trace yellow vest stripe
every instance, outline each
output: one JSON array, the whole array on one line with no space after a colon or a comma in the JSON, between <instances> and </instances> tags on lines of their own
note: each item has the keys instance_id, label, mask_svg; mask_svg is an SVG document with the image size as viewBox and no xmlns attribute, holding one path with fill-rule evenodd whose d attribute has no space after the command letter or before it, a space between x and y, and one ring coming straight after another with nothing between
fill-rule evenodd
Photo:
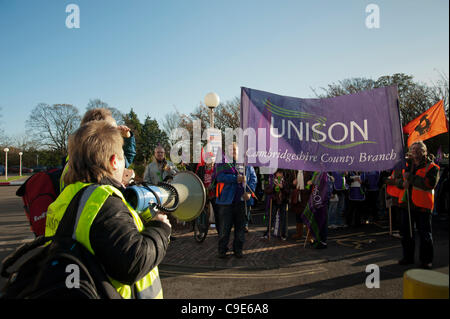
<instances>
[{"instance_id":1,"label":"yellow vest stripe","mask_svg":"<svg viewBox=\"0 0 450 319\"><path fill-rule=\"evenodd\" d=\"M84 192L80 201L79 206L82 210L77 212L77 218L75 223L74 236L76 240L82 244L93 254L95 254L91 246L89 236L91 227L94 220L107 198L114 194L121 198L129 210L139 232L143 230L144 226L138 214L130 206L123 197L122 193L113 186L105 185L94 185L86 183L77 182L69 185L65 188L56 201L49 206L46 224L46 236L53 236L56 232L59 223L62 219L67 208L71 201L80 190L85 187L92 187ZM146 275L135 283L136 293L136 298L163 298L161 283L157 266ZM132 297L132 287L121 283L109 277L112 284L123 298L128 299Z\"/></svg>"}]
</instances>

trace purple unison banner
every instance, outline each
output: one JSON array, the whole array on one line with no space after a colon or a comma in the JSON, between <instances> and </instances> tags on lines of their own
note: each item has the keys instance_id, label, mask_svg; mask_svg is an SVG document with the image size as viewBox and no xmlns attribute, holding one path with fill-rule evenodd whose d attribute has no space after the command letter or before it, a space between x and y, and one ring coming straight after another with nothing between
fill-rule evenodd
<instances>
[{"instance_id":1,"label":"purple unison banner","mask_svg":"<svg viewBox=\"0 0 450 319\"><path fill-rule=\"evenodd\" d=\"M397 86L389 86L360 92L355 94L323 99L306 99L284 96L258 90L241 87L241 127L244 137L245 162L254 166L290 169L300 169L310 171L378 171L391 169L396 165L404 162L404 153L403 136L399 113Z\"/></svg>"}]
</instances>

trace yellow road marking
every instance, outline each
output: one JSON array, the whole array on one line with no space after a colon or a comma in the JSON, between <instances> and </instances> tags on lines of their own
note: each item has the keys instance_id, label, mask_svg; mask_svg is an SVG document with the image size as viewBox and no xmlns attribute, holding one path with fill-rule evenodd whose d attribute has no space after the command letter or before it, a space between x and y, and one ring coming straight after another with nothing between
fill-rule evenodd
<instances>
[{"instance_id":1,"label":"yellow road marking","mask_svg":"<svg viewBox=\"0 0 450 319\"><path fill-rule=\"evenodd\" d=\"M271 277L284 278L296 277L321 273L329 271L323 267L318 267L312 269L276 274L255 274L251 273L247 274L241 273L229 273L231 274L223 273L194 273L190 274L189 272L175 271L164 270L160 269L160 274L172 276L180 275L185 277L194 278L210 278L233 279L266 279Z\"/></svg>"}]
</instances>

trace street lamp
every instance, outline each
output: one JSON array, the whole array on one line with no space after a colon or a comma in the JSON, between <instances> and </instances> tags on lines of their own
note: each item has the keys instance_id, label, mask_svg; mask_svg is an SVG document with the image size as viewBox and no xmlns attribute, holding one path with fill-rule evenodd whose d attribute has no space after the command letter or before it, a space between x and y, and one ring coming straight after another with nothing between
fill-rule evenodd
<instances>
[{"instance_id":1,"label":"street lamp","mask_svg":"<svg viewBox=\"0 0 450 319\"><path fill-rule=\"evenodd\" d=\"M219 105L220 101L220 100L219 96L215 93L213 92L209 92L205 97L205 104L210 110L210 127L213 128L214 128L214 108L215 108Z\"/></svg>"},{"instance_id":2,"label":"street lamp","mask_svg":"<svg viewBox=\"0 0 450 319\"><path fill-rule=\"evenodd\" d=\"M20 166L19 164L20 168L20 176L22 176L22 158L23 152L19 152L20 162Z\"/></svg>"},{"instance_id":3,"label":"street lamp","mask_svg":"<svg viewBox=\"0 0 450 319\"><path fill-rule=\"evenodd\" d=\"M4 148L5 156L5 180L9 179L7 177L7 164L8 166L7 159L8 157L7 156L9 149L10 148Z\"/></svg>"}]
</instances>

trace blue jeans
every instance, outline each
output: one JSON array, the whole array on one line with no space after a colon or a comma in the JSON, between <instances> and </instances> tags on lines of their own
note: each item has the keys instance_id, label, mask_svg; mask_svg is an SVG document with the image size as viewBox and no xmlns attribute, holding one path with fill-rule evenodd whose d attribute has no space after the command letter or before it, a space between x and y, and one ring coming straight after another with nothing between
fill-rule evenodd
<instances>
[{"instance_id":1,"label":"blue jeans","mask_svg":"<svg viewBox=\"0 0 450 319\"><path fill-rule=\"evenodd\" d=\"M249 222L251 219L251 206L249 205L247 205L247 211L246 220L244 226L248 227Z\"/></svg>"},{"instance_id":2,"label":"blue jeans","mask_svg":"<svg viewBox=\"0 0 450 319\"><path fill-rule=\"evenodd\" d=\"M330 201L328 205L328 220L330 225L338 225L338 219L340 222L339 224L341 224L341 219L337 210L338 206L338 202L336 201Z\"/></svg>"},{"instance_id":3,"label":"blue jeans","mask_svg":"<svg viewBox=\"0 0 450 319\"><path fill-rule=\"evenodd\" d=\"M244 228L246 218L245 213L245 208L243 200L242 202L230 204L231 205L217 205L218 210L218 214L220 222L219 227L219 235L218 248L219 254L228 252L228 245L231 233L231 230L234 225L234 229L233 252L242 252L245 239L245 235Z\"/></svg>"}]
</instances>

